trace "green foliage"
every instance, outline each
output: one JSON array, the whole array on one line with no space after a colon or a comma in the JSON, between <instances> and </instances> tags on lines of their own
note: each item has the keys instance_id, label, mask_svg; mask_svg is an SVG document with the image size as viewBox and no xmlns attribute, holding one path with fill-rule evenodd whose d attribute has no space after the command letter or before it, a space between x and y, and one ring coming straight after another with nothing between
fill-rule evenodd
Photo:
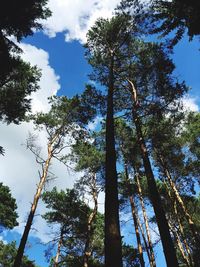
<instances>
[{"instance_id":1,"label":"green foliage","mask_svg":"<svg viewBox=\"0 0 200 267\"><path fill-rule=\"evenodd\" d=\"M47 4L47 0L41 0L27 1L23 0L15 1L10 0L8 1L3 1L0 11L0 63L1 61L0 72L0 120L4 120L8 123L13 122L18 123L24 119L25 112L30 110L30 100L27 96L38 89L38 82L40 75L36 67L32 67L28 64L22 61L22 60L19 56L21 50L14 42L9 39L10 36L15 36L19 42L24 37L33 34L33 29L42 29L42 24L38 21L41 19L45 19L51 14L49 10L46 6Z\"/></svg>"},{"instance_id":2,"label":"green foliage","mask_svg":"<svg viewBox=\"0 0 200 267\"><path fill-rule=\"evenodd\" d=\"M62 191L62 189L59 193L55 187L51 192L45 192L42 198L43 200L51 211L47 212L43 217L46 219L49 224L59 224L63 235L62 240L62 251L61 258L62 266L77 266L83 262L83 253L85 244L87 237L87 228L88 218L91 212L91 210L84 202L79 199L79 195L77 191L73 189L66 189L66 191ZM92 255L90 261L95 266L101 266L99 262L103 256L103 217L101 214L97 214L94 224L92 226L92 233L91 244Z\"/></svg>"},{"instance_id":3,"label":"green foliage","mask_svg":"<svg viewBox=\"0 0 200 267\"><path fill-rule=\"evenodd\" d=\"M77 171L86 170L87 170L90 172L97 173L101 168L104 162L104 153L95 147L95 141L93 144L91 143L92 142L79 140L73 145L72 150L72 156L75 160L76 164L77 162L76 169Z\"/></svg>"},{"instance_id":4,"label":"green foliage","mask_svg":"<svg viewBox=\"0 0 200 267\"><path fill-rule=\"evenodd\" d=\"M115 120L115 133L116 145L118 153L119 156L122 162L128 164L133 167L137 169L141 166L141 159L140 150L137 142L137 138L135 130L132 125L129 125L125 120L120 118Z\"/></svg>"},{"instance_id":5,"label":"green foliage","mask_svg":"<svg viewBox=\"0 0 200 267\"><path fill-rule=\"evenodd\" d=\"M83 228L86 229L84 225L86 224L86 219L85 215L89 213L89 208L79 200L78 195L78 193L74 190L66 189L66 191L61 190L59 193L56 188L55 186L51 192L45 192L42 196L43 201L46 203L48 209L52 209L43 216L47 221L49 223L57 223L61 225L61 227L64 227L67 232L69 227L69 231L73 231L76 227L78 222L76 221L80 219L80 223L84 224L83 225Z\"/></svg>"},{"instance_id":6,"label":"green foliage","mask_svg":"<svg viewBox=\"0 0 200 267\"><path fill-rule=\"evenodd\" d=\"M126 267L139 267L140 265L138 251L131 246L126 244L123 244L122 248L123 262L123 266Z\"/></svg>"},{"instance_id":7,"label":"green foliage","mask_svg":"<svg viewBox=\"0 0 200 267\"><path fill-rule=\"evenodd\" d=\"M10 190L8 186L4 186L1 182L0 185L0 226L10 229L11 229L18 225L17 218L18 216L16 210L17 208L16 201L11 195Z\"/></svg>"},{"instance_id":8,"label":"green foliage","mask_svg":"<svg viewBox=\"0 0 200 267\"><path fill-rule=\"evenodd\" d=\"M22 39L22 37L26 37L28 35L33 35L33 29L42 29L42 24L38 21L41 19L45 19L51 15L50 11L47 7L47 0L34 0L32 1L20 0L16 2L11 0L3 2L1 6L0 15L0 20L1 30L7 37L12 35L16 37L18 41Z\"/></svg>"},{"instance_id":9,"label":"green foliage","mask_svg":"<svg viewBox=\"0 0 200 267\"><path fill-rule=\"evenodd\" d=\"M92 233L90 245L90 250L92 253L90 257L89 258L89 266L98 267L104 266L103 261L104 253L103 249L104 243L103 237L104 239L104 220L103 216L99 213L98 213L92 226ZM86 237L86 235L84 235L83 231L79 232L84 236L80 239L80 235L74 238L71 238L65 241L64 242L64 246L66 250L66 254L61 257L63 261L69 265L65 265L67 266L83 266L83 254Z\"/></svg>"},{"instance_id":10,"label":"green foliage","mask_svg":"<svg viewBox=\"0 0 200 267\"><path fill-rule=\"evenodd\" d=\"M17 124L24 119L26 112L31 110L31 103L30 94L35 91L39 89L38 83L40 78L40 73L36 67L31 67L30 64L24 62L18 57L13 61L11 69L8 75L2 80L0 78L0 120L3 120L5 122L10 123L12 122Z\"/></svg>"},{"instance_id":11,"label":"green foliage","mask_svg":"<svg viewBox=\"0 0 200 267\"><path fill-rule=\"evenodd\" d=\"M174 0L170 1L162 0L154 0L151 8L153 8L153 22L155 22L155 26L154 33L162 33L162 36L166 36L172 31L176 30L175 36L172 43L174 45L182 38L185 31L187 28L188 32L187 33L191 40L195 35L200 35L200 2L197 0Z\"/></svg>"},{"instance_id":12,"label":"green foliage","mask_svg":"<svg viewBox=\"0 0 200 267\"><path fill-rule=\"evenodd\" d=\"M80 126L82 127L86 126L88 122L94 118L97 112L95 104L92 104L91 100L96 92L94 88L88 86L82 95L76 95L72 98L68 98L65 96L57 97L59 96L54 96L49 99L49 103L51 104L51 108L49 112L45 114L46 113L39 113L35 116L30 116L30 118L34 119L36 125L41 126L45 126L48 131L55 131L55 129L63 128L64 132L66 128L69 132L69 127L71 124L71 129L76 129L80 130Z\"/></svg>"},{"instance_id":13,"label":"green foliage","mask_svg":"<svg viewBox=\"0 0 200 267\"><path fill-rule=\"evenodd\" d=\"M89 30L87 35L86 54L89 63L93 68L93 72L91 78L101 83L107 87L109 79L108 79L110 63L110 55L113 53L120 57L122 49L123 51L124 42L129 42L129 31L133 28L129 27L131 22L130 21L129 16L123 15L118 15L120 16L115 16L110 19L105 19L101 18L97 20L94 26Z\"/></svg>"},{"instance_id":14,"label":"green foliage","mask_svg":"<svg viewBox=\"0 0 200 267\"><path fill-rule=\"evenodd\" d=\"M13 242L9 244L4 244L1 240L0 243L0 266L7 267L12 267L14 262L15 257L17 253L16 243L14 242ZM24 256L22 262L21 267L37 267L34 263L34 261L30 261L27 256Z\"/></svg>"},{"instance_id":15,"label":"green foliage","mask_svg":"<svg viewBox=\"0 0 200 267\"><path fill-rule=\"evenodd\" d=\"M189 148L190 151L199 161L200 157L200 113L198 112L191 112L188 116L185 123L185 127L186 127L182 135L183 135L183 138L186 144Z\"/></svg>"},{"instance_id":16,"label":"green foliage","mask_svg":"<svg viewBox=\"0 0 200 267\"><path fill-rule=\"evenodd\" d=\"M200 184L200 160L200 127L199 129L200 121L200 113L198 112L191 113L193 112L189 113L185 120L185 123L183 127L183 131L181 135L181 139L182 145L183 146L186 158L185 160L186 170L190 175L191 178L196 181Z\"/></svg>"}]
</instances>

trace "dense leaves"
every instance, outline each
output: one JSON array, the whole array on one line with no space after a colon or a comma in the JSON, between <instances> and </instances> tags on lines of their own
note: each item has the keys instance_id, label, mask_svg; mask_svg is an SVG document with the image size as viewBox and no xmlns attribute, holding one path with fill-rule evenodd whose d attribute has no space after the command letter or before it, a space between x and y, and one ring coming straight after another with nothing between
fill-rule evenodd
<instances>
[{"instance_id":1,"label":"dense leaves","mask_svg":"<svg viewBox=\"0 0 200 267\"><path fill-rule=\"evenodd\" d=\"M19 57L14 60L12 64L12 68L9 73L2 80L0 77L0 118L3 122L10 123L12 122L17 124L24 119L26 112L31 111L31 101L30 94L35 91L39 89L39 85L38 83L40 78L40 74L39 70L35 67L31 67L30 64L23 62Z\"/></svg>"},{"instance_id":2,"label":"dense leaves","mask_svg":"<svg viewBox=\"0 0 200 267\"><path fill-rule=\"evenodd\" d=\"M4 244L1 240L0 243L0 266L4 267L12 267L14 262L15 257L17 252L17 250L15 242L11 242L10 244ZM27 256L24 256L22 262L21 267L37 267L34 263L34 261L29 260Z\"/></svg>"},{"instance_id":3,"label":"dense leaves","mask_svg":"<svg viewBox=\"0 0 200 267\"><path fill-rule=\"evenodd\" d=\"M45 192L43 195L43 200L46 204L47 208L52 209L43 216L49 224L59 224L60 234L62 233L62 251L59 262L61 262L61 266L69 266L66 264L70 264L70 266L81 266L83 263L84 248L87 237L87 229L88 219L92 210L82 201L80 199L78 192L73 189L68 189L65 191L61 190L59 193L55 187L51 192ZM94 264L94 266L101 266L100 262L102 261L103 253L103 216L98 213L92 226L90 244L90 248L92 252L91 256L89 259L89 263Z\"/></svg>"},{"instance_id":4,"label":"dense leaves","mask_svg":"<svg viewBox=\"0 0 200 267\"><path fill-rule=\"evenodd\" d=\"M1 64L0 69L0 120L4 119L8 123L12 122L17 123L24 119L25 112L30 110L30 96L31 92L38 90L38 81L40 77L39 72L36 67L32 67L28 64L22 61L19 55L21 50L10 37L14 37L19 41L24 37L33 34L34 29L40 29L42 26L40 19L46 19L51 14L49 10L46 6L47 2L46 0L40 1L36 0L26 1L22 0L18 1L8 0L10 1L3 1L0 12L0 60Z\"/></svg>"},{"instance_id":5,"label":"dense leaves","mask_svg":"<svg viewBox=\"0 0 200 267\"><path fill-rule=\"evenodd\" d=\"M187 28L187 33L191 40L195 35L200 35L200 4L198 0L171 0L173 1L154 0L152 5L154 12L153 17L153 21L156 23L154 32L161 32L163 36L168 35L171 31L176 30L176 37L175 35L174 43L180 40L184 33Z\"/></svg>"},{"instance_id":6,"label":"dense leaves","mask_svg":"<svg viewBox=\"0 0 200 267\"><path fill-rule=\"evenodd\" d=\"M10 229L18 225L17 218L18 216L16 210L17 208L16 201L12 196L10 190L8 186L4 186L1 182L0 185L0 227L4 227Z\"/></svg>"}]
</instances>

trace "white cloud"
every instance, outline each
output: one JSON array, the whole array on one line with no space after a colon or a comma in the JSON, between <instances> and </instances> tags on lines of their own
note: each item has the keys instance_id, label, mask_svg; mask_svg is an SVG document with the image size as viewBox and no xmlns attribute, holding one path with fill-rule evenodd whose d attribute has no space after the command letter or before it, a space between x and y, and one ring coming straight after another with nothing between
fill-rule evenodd
<instances>
[{"instance_id":1,"label":"white cloud","mask_svg":"<svg viewBox=\"0 0 200 267\"><path fill-rule=\"evenodd\" d=\"M40 170L40 166L36 163L34 155L23 145L26 141L27 136L29 131L33 132L33 125L30 123L23 123L20 125L1 125L1 144L6 151L5 157L0 156L1 168L1 174L0 181L9 186L13 195L17 200L19 219L19 226L14 229L20 233L23 232L25 220L27 217L39 180L38 170ZM54 160L52 163L51 170L55 175L56 179L50 182L46 187L49 191L53 186L57 186L60 189L64 189L68 187L72 187L74 181L78 176L80 174L75 174L68 169L58 161ZM43 219L39 216L35 218L34 228L39 230L36 232L32 232L33 236L41 238L43 242L49 241L49 236L47 236L47 228ZM46 151L47 140L44 132L40 132L37 139L37 144L44 148L42 152ZM44 214L45 210L44 206L40 200L36 213L37 214Z\"/></svg>"},{"instance_id":2,"label":"white cloud","mask_svg":"<svg viewBox=\"0 0 200 267\"><path fill-rule=\"evenodd\" d=\"M93 122L89 122L88 127L87 125L88 130L89 130L93 131L97 129L97 128L100 124L100 122L101 122L103 118L99 116L97 116L94 120Z\"/></svg>"},{"instance_id":3,"label":"white cloud","mask_svg":"<svg viewBox=\"0 0 200 267\"><path fill-rule=\"evenodd\" d=\"M45 28L45 32L51 37L55 37L57 33L66 31L65 39L66 37L66 41L77 40L83 43L86 41L86 34L89 28L93 25L97 18L102 17L107 18L111 17L112 13L114 9L120 2L120 0L86 0L88 1L80 0L50 0L48 5L52 12L52 16L48 20L44 22Z\"/></svg>"},{"instance_id":4,"label":"white cloud","mask_svg":"<svg viewBox=\"0 0 200 267\"><path fill-rule=\"evenodd\" d=\"M18 125L12 124L8 125L0 123L1 133L1 146L3 146L6 152L5 157L1 156L0 161L1 168L0 173L0 181L10 187L13 197L15 197L17 201L19 218L18 221L20 225L13 230L21 234L24 229L24 227L39 180L38 171L41 167L36 163L34 155L28 150L26 150L25 144L29 132L36 134L38 134L37 143L42 149L43 155L45 155L47 140L46 136L44 132L36 132L32 123L25 123L25 122ZM40 84L41 89L39 91L32 94L32 112L41 111L45 112L49 110L49 107L47 98L57 93L60 87L59 78L49 63L49 56L47 52L28 44L20 44L20 46L24 52L22 56L24 60L29 62L33 65L37 65L41 69L42 73ZM57 186L58 190L72 187L74 182L81 174L74 173L68 169L62 164L55 160L54 160L52 164L51 170L57 178L46 186L46 189L50 190L53 186ZM51 238L45 221L40 216L36 216L34 220L33 229L38 229L38 231L31 231L30 236L38 237L44 242L48 242ZM40 201L37 209L36 214L44 214L45 210L44 204ZM90 125L91 129L95 127L99 121L98 117L92 126ZM101 205L100 210L103 210L103 205ZM101 202L103 202L103 198L101 194Z\"/></svg>"},{"instance_id":5,"label":"white cloud","mask_svg":"<svg viewBox=\"0 0 200 267\"><path fill-rule=\"evenodd\" d=\"M54 69L49 65L49 56L47 52L42 49L37 48L34 46L27 44L22 43L18 45L21 47L24 52L21 57L26 61L31 63L31 65L37 65L40 70L41 68L42 76L39 83L41 89L36 92L33 94L32 109L33 112L40 111L47 111L49 107L48 104L48 99L46 99L50 96L55 95L60 88L59 80L59 76L55 73Z\"/></svg>"},{"instance_id":6,"label":"white cloud","mask_svg":"<svg viewBox=\"0 0 200 267\"><path fill-rule=\"evenodd\" d=\"M0 161L1 168L0 173L0 181L9 186L13 195L17 201L20 226L14 229L21 233L23 232L25 219L30 209L31 203L39 180L38 171L39 167L36 162L34 156L21 144L25 144L29 132L36 133L32 123L23 123L19 125L9 124L11 125L0 124L1 132L1 144L4 148L6 152L5 157L1 156ZM37 92L33 93L31 97L33 99L32 103L33 111L47 111L49 108L47 97L57 93L60 87L59 78L55 73L54 69L49 64L49 56L47 52L30 45L24 44L20 44L21 48L24 50L23 59L30 62L33 65L37 65L42 71L42 77L40 83L41 89ZM76 176L68 171L65 166L55 160L52 165L52 170L58 178L50 184L49 187L50 188L56 185L59 189L64 189L67 187L71 187ZM46 234L46 225L44 221L41 217L37 216L33 227L39 229L38 233L34 231L34 235L45 241L49 238ZM47 139L44 133L40 132L37 141L38 144L46 150ZM40 214L44 213L44 205L40 202L36 213Z\"/></svg>"},{"instance_id":7,"label":"white cloud","mask_svg":"<svg viewBox=\"0 0 200 267\"><path fill-rule=\"evenodd\" d=\"M183 106L184 111L192 111L197 112L199 111L199 107L197 103L196 104L197 99L189 96L188 94L187 96L183 97L182 101L183 105Z\"/></svg>"}]
</instances>

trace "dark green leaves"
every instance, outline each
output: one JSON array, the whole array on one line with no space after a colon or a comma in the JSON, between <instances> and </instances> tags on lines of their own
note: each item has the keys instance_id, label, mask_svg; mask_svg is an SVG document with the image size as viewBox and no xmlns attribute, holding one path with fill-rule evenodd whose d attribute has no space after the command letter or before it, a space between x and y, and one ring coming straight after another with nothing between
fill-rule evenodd
<instances>
[{"instance_id":1,"label":"dark green leaves","mask_svg":"<svg viewBox=\"0 0 200 267\"><path fill-rule=\"evenodd\" d=\"M17 218L18 216L16 211L17 207L15 199L11 196L11 195L9 187L5 186L1 183L0 184L0 226L11 229L18 225Z\"/></svg>"}]
</instances>

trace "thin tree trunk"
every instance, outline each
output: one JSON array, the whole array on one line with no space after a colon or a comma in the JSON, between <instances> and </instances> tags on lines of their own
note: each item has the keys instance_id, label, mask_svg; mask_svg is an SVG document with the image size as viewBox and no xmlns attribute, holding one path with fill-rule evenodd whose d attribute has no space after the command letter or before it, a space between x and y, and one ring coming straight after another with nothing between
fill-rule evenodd
<instances>
[{"instance_id":1,"label":"thin tree trunk","mask_svg":"<svg viewBox=\"0 0 200 267\"><path fill-rule=\"evenodd\" d=\"M106 130L106 153L105 176L105 267L122 267L122 248L120 231L119 218L119 210L118 191L118 187L116 165L116 155L115 146L114 129L113 106L113 97L114 83L113 66L114 62L113 53L111 52L110 70L109 77L109 84L107 100L107 107Z\"/></svg>"},{"instance_id":2,"label":"thin tree trunk","mask_svg":"<svg viewBox=\"0 0 200 267\"><path fill-rule=\"evenodd\" d=\"M142 194L142 191L138 175L140 175L137 173L135 174L136 182L138 189L139 197L142 209L144 221L145 223L146 234L147 234L148 245L150 252L150 264L152 267L156 267L155 257L153 249L153 247L151 239L150 232L149 228L148 219L144 202Z\"/></svg>"},{"instance_id":3,"label":"thin tree trunk","mask_svg":"<svg viewBox=\"0 0 200 267\"><path fill-rule=\"evenodd\" d=\"M169 224L170 229L174 236L174 237L176 240L178 247L183 259L184 260L186 265L188 266L186 267L191 267L188 257L185 255L185 252L183 247L179 236L175 229L170 223L171 222L168 222Z\"/></svg>"},{"instance_id":4,"label":"thin tree trunk","mask_svg":"<svg viewBox=\"0 0 200 267\"><path fill-rule=\"evenodd\" d=\"M138 214L137 212L137 217L138 223L140 230L140 231L142 235L145 247L149 261L151 267L152 266L151 259L151 257L148 244L146 238L142 225L139 218Z\"/></svg>"},{"instance_id":5,"label":"thin tree trunk","mask_svg":"<svg viewBox=\"0 0 200 267\"><path fill-rule=\"evenodd\" d=\"M193 261L191 256L191 252L189 247L185 238L185 236L182 224L180 220L178 211L177 210L176 200L173 199L167 183L168 182L164 181L164 184L167 190L167 193L170 199L173 204L174 213L175 213L178 225L179 235L180 236L182 237L180 238L179 238L183 243L188 256L190 266L193 266Z\"/></svg>"},{"instance_id":6,"label":"thin tree trunk","mask_svg":"<svg viewBox=\"0 0 200 267\"><path fill-rule=\"evenodd\" d=\"M157 153L159 158L159 160L163 169L165 175L174 194L177 202L180 206L187 221L189 225L191 231L193 235L197 246L199 247L200 245L200 238L194 223L189 213L186 208L182 199L177 189L175 184L174 183L169 171L162 157L159 153Z\"/></svg>"},{"instance_id":7,"label":"thin tree trunk","mask_svg":"<svg viewBox=\"0 0 200 267\"><path fill-rule=\"evenodd\" d=\"M91 256L90 245L91 239L91 235L92 225L95 219L97 213L98 207L98 195L96 185L96 176L97 175L93 174L93 178L91 182L92 190L92 195L94 203L94 207L93 210L88 219L87 228L87 237L85 245L83 261L83 265L84 267L88 267L89 265L89 257Z\"/></svg>"},{"instance_id":8,"label":"thin tree trunk","mask_svg":"<svg viewBox=\"0 0 200 267\"><path fill-rule=\"evenodd\" d=\"M186 252L187 252L190 263L190 266L193 266L193 262L190 249L189 247L186 239L185 236L182 224L180 219L179 216L176 205L176 203L174 203L174 210L177 218L178 226L180 232L181 238L182 236L182 241L184 244Z\"/></svg>"},{"instance_id":9,"label":"thin tree trunk","mask_svg":"<svg viewBox=\"0 0 200 267\"><path fill-rule=\"evenodd\" d=\"M132 215L134 223L135 230L137 242L138 250L139 254L139 258L141 267L145 267L145 264L143 254L143 249L141 243L140 235L139 230L138 217L136 208L133 196L132 197L131 191L129 177L127 167L125 163L125 169L126 181L129 197L129 199L131 207Z\"/></svg>"},{"instance_id":10,"label":"thin tree trunk","mask_svg":"<svg viewBox=\"0 0 200 267\"><path fill-rule=\"evenodd\" d=\"M20 267L21 265L22 260L25 248L25 247L28 237L31 227L34 217L38 202L40 197L45 183L47 178L49 166L50 166L50 162L52 158L53 155L52 150L52 145L56 139L57 138L57 134L56 134L49 143L48 146L48 156L43 168L43 172L41 176L39 184L37 188L36 194L35 194L29 215L25 227L20 243L15 260L13 267Z\"/></svg>"},{"instance_id":11,"label":"thin tree trunk","mask_svg":"<svg viewBox=\"0 0 200 267\"><path fill-rule=\"evenodd\" d=\"M62 243L63 235L63 231L61 228L61 232L58 245L56 256L54 262L54 267L58 267L60 255Z\"/></svg>"},{"instance_id":12,"label":"thin tree trunk","mask_svg":"<svg viewBox=\"0 0 200 267\"><path fill-rule=\"evenodd\" d=\"M174 246L171 235L170 234L169 227L161 201L161 197L160 196L157 188L156 183L152 169L147 149L144 138L142 133L141 124L139 117L137 113L137 104L138 106L137 92L133 84L130 80L129 83L131 87L133 99L133 119L136 127L136 131L138 139L142 157L146 175L151 200L154 210L158 226L163 247L165 257L166 261L168 267L177 267L179 266L178 261L176 256L176 252Z\"/></svg>"}]
</instances>

